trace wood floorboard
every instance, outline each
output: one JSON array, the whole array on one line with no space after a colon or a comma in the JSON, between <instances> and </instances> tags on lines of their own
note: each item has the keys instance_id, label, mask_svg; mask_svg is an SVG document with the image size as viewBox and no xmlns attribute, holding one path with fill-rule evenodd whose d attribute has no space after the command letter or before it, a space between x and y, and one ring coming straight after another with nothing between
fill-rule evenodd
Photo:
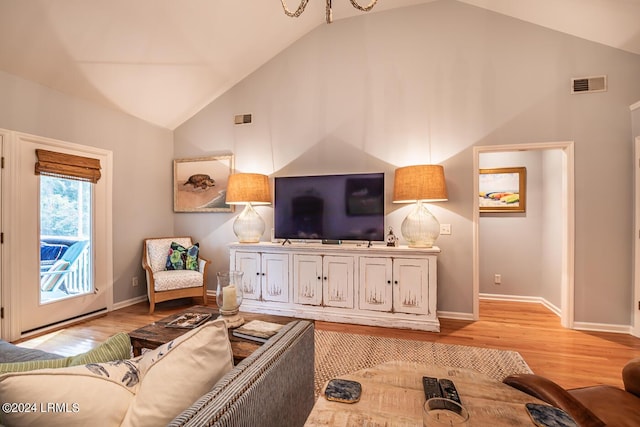
<instances>
[{"instance_id":1,"label":"wood floorboard","mask_svg":"<svg viewBox=\"0 0 640 427\"><path fill-rule=\"evenodd\" d=\"M566 388L580 387L596 384L606 384L622 387L621 370L627 361L640 355L640 339L624 334L576 331L562 328L558 317L540 304L482 300L480 304L480 319L476 322L446 319L440 319L442 332L436 333L388 328L342 324L317 321L316 328L326 330L454 344L510 350L519 352L534 372L549 378ZM154 315L148 315L148 303L141 303L110 312L106 315L23 341L19 345L67 355L74 355L93 348L110 336L121 331L128 332L183 309L189 306L170 302L157 305Z\"/></svg>"}]
</instances>

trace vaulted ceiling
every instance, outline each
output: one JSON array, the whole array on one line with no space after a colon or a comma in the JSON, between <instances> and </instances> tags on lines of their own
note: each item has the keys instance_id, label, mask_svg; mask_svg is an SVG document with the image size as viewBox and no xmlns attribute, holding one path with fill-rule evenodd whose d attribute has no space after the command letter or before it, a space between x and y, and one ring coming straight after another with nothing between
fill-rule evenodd
<instances>
[{"instance_id":1,"label":"vaulted ceiling","mask_svg":"<svg viewBox=\"0 0 640 427\"><path fill-rule=\"evenodd\" d=\"M297 19L286 17L279 0L0 0L0 70L41 84L67 94L118 110L165 128L173 129L295 41L319 25L325 25L325 1L310 0L306 11ZM640 0L460 0L460 1L640 55ZM429 2L437 0L379 0L372 13ZM349 0L333 0L334 21L363 13L353 9ZM288 0L288 9L295 9L300 1ZM359 0L365 6L371 0Z\"/></svg>"}]
</instances>

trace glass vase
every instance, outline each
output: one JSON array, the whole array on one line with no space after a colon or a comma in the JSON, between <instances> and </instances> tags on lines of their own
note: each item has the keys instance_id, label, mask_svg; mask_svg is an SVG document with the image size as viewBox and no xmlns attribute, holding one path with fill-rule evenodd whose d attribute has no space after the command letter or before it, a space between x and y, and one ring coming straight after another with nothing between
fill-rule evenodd
<instances>
[{"instance_id":1,"label":"glass vase","mask_svg":"<svg viewBox=\"0 0 640 427\"><path fill-rule=\"evenodd\" d=\"M239 271L226 271L217 273L216 303L217 303L221 317L230 328L237 327L244 323L244 319L239 314L239 309L243 299L242 282L243 272Z\"/></svg>"}]
</instances>

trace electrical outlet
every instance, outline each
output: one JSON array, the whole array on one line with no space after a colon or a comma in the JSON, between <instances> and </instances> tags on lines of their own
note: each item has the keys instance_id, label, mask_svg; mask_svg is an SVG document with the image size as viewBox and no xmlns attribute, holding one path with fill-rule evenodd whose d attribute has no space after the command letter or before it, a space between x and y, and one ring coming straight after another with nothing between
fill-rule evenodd
<instances>
[{"instance_id":1,"label":"electrical outlet","mask_svg":"<svg viewBox=\"0 0 640 427\"><path fill-rule=\"evenodd\" d=\"M440 234L443 235L451 235L451 224L440 224Z\"/></svg>"},{"instance_id":2,"label":"electrical outlet","mask_svg":"<svg viewBox=\"0 0 640 427\"><path fill-rule=\"evenodd\" d=\"M131 284L132 282L132 287L135 287L139 286L139 282L138 277L132 277Z\"/></svg>"},{"instance_id":3,"label":"electrical outlet","mask_svg":"<svg viewBox=\"0 0 640 427\"><path fill-rule=\"evenodd\" d=\"M498 285L501 284L501 274L495 274L494 277L494 284Z\"/></svg>"}]
</instances>

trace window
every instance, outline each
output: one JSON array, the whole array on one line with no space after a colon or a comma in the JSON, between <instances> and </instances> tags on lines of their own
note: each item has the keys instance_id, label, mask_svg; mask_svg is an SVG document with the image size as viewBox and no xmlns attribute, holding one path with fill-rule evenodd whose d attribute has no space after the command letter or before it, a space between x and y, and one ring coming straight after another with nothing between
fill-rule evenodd
<instances>
[{"instance_id":1,"label":"window","mask_svg":"<svg viewBox=\"0 0 640 427\"><path fill-rule=\"evenodd\" d=\"M93 292L93 275L91 263L92 220L93 192L91 183L72 179L41 175L40 180L40 302L45 303Z\"/></svg>"}]
</instances>

